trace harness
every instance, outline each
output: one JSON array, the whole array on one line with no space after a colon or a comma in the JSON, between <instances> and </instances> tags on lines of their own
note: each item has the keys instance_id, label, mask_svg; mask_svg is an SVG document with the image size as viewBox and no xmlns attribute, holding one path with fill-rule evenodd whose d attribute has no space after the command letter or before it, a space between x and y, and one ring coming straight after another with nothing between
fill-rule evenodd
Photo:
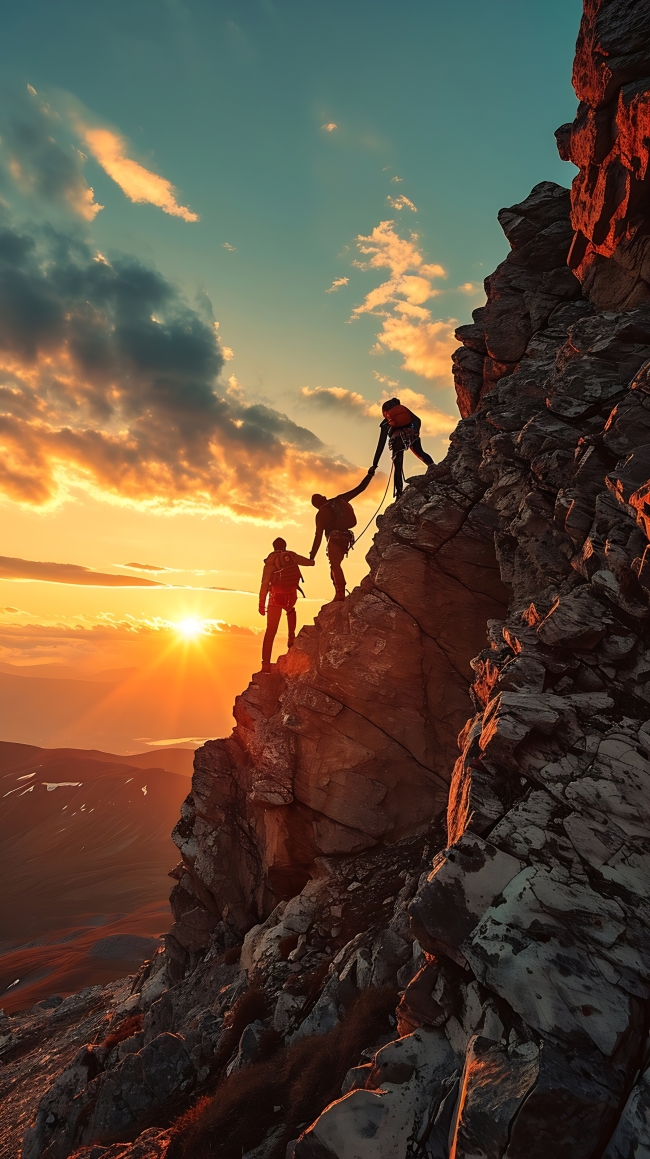
<instances>
[{"instance_id":1,"label":"harness","mask_svg":"<svg viewBox=\"0 0 650 1159\"><path fill-rule=\"evenodd\" d=\"M353 547L355 543L355 537L351 530L343 530L335 529L328 533L326 532L326 539L328 546L328 554L329 552L329 544L332 542L339 544L344 550L344 555L347 556L349 552Z\"/></svg>"},{"instance_id":2,"label":"harness","mask_svg":"<svg viewBox=\"0 0 650 1159\"><path fill-rule=\"evenodd\" d=\"M401 427L390 432L389 437L392 457L402 451L409 450L414 442L419 438L419 429L414 421L407 426Z\"/></svg>"}]
</instances>

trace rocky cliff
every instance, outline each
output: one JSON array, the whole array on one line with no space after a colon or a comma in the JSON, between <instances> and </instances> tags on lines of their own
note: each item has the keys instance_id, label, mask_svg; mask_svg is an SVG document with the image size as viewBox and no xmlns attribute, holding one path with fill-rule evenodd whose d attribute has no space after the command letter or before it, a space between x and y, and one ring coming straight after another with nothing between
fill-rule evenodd
<instances>
[{"instance_id":1,"label":"rocky cliff","mask_svg":"<svg viewBox=\"0 0 650 1159\"><path fill-rule=\"evenodd\" d=\"M586 293L599 308L629 308L650 297L650 231L648 214L650 141L648 122L650 114L650 11L644 0L586 0L576 50L573 81L579 104L575 121L558 128L556 136L561 157L572 161L580 171L574 182L572 196L572 222L575 232L568 263L582 281Z\"/></svg>"},{"instance_id":2,"label":"rocky cliff","mask_svg":"<svg viewBox=\"0 0 650 1159\"><path fill-rule=\"evenodd\" d=\"M642 73L650 46L650 3L587 1L577 52L578 119L558 140L582 166L571 193L547 181L499 216L511 253L486 282L487 304L461 329L454 364L461 414L446 461L415 480L384 516L368 557L369 575L343 604L328 606L269 675L258 675L237 703L235 732L197 752L194 780L175 837L182 856L172 897L175 921L165 948L125 990L106 993L107 1022L44 1094L24 1141L23 1159L212 1156L255 1159L475 1159L639 1159L650 1152L650 909L650 310L640 254L649 216L643 198L645 171L623 147L635 87L635 141L644 142ZM25 1059L23 1044L50 1015L39 1011L16 1024L7 1057ZM596 144L601 124L611 126L605 143Z\"/></svg>"}]
</instances>

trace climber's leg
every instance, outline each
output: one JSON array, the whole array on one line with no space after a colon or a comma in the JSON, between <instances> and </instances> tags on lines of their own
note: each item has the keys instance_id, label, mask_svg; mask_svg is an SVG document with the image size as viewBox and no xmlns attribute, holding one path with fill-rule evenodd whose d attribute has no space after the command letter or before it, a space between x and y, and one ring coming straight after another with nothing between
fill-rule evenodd
<instances>
[{"instance_id":1,"label":"climber's leg","mask_svg":"<svg viewBox=\"0 0 650 1159\"><path fill-rule=\"evenodd\" d=\"M287 610L288 637L287 644L288 648L291 648L294 644L296 628L296 611L295 606Z\"/></svg>"},{"instance_id":2,"label":"climber's leg","mask_svg":"<svg viewBox=\"0 0 650 1159\"><path fill-rule=\"evenodd\" d=\"M343 559L347 553L345 544L339 540L339 538L332 535L328 541L327 553L329 559L331 576L335 591L334 601L342 601L345 597L345 577L341 565Z\"/></svg>"},{"instance_id":3,"label":"climber's leg","mask_svg":"<svg viewBox=\"0 0 650 1159\"><path fill-rule=\"evenodd\" d=\"M401 496L404 486L403 460L404 450L398 450L393 455L394 477L394 495L397 500Z\"/></svg>"},{"instance_id":4,"label":"climber's leg","mask_svg":"<svg viewBox=\"0 0 650 1159\"><path fill-rule=\"evenodd\" d=\"M419 437L412 441L411 445L411 449L418 459L423 462L428 466L434 465L434 460L422 447L420 439Z\"/></svg>"},{"instance_id":5,"label":"climber's leg","mask_svg":"<svg viewBox=\"0 0 650 1159\"><path fill-rule=\"evenodd\" d=\"M282 607L269 604L267 611L267 626L263 640L262 655L262 660L263 664L270 664L274 639L280 622Z\"/></svg>"}]
</instances>

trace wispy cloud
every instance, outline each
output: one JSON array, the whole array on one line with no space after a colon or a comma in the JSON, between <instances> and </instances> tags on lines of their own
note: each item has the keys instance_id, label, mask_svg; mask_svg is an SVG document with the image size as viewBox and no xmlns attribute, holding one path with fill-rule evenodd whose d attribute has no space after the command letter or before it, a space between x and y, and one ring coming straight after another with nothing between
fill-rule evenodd
<instances>
[{"instance_id":1,"label":"wispy cloud","mask_svg":"<svg viewBox=\"0 0 650 1159\"><path fill-rule=\"evenodd\" d=\"M381 374L377 371L373 369L373 375L376 380L387 386L391 388L398 388L400 385L398 381L387 376Z\"/></svg>"},{"instance_id":2,"label":"wispy cloud","mask_svg":"<svg viewBox=\"0 0 650 1159\"><path fill-rule=\"evenodd\" d=\"M407 208L413 212L417 213L418 211L413 202L403 195L398 196L400 197L394 198L388 196L387 200L393 209L400 211L405 208Z\"/></svg>"},{"instance_id":3,"label":"wispy cloud","mask_svg":"<svg viewBox=\"0 0 650 1159\"><path fill-rule=\"evenodd\" d=\"M222 243L222 248L224 248L230 252L236 252L236 247L232 245L227 242L223 242L225 243Z\"/></svg>"},{"instance_id":4,"label":"wispy cloud","mask_svg":"<svg viewBox=\"0 0 650 1159\"><path fill-rule=\"evenodd\" d=\"M327 388L319 386L313 388L306 386L301 388L300 394L309 403L323 409L334 409L358 412L365 416L369 416L373 413L372 409L375 404L369 402L359 393L344 388L332 387Z\"/></svg>"},{"instance_id":5,"label":"wispy cloud","mask_svg":"<svg viewBox=\"0 0 650 1159\"><path fill-rule=\"evenodd\" d=\"M182 219L187 222L199 221L198 215L185 206L179 205L176 198L176 189L170 181L145 167L128 156L128 144L121 135L108 128L88 126L79 121L76 127L84 144L109 176L133 203L148 203L158 207L168 214Z\"/></svg>"},{"instance_id":6,"label":"wispy cloud","mask_svg":"<svg viewBox=\"0 0 650 1159\"><path fill-rule=\"evenodd\" d=\"M403 181L403 178L400 177L396 175L390 179L392 183L399 183Z\"/></svg>"},{"instance_id":7,"label":"wispy cloud","mask_svg":"<svg viewBox=\"0 0 650 1159\"><path fill-rule=\"evenodd\" d=\"M17 188L23 200L45 203L69 211L87 221L92 221L103 207L95 201L94 192L84 176L84 166L90 153L132 202L154 204L168 214L189 222L199 221L198 215L179 203L174 185L168 180L131 157L129 144L119 132L112 128L98 124L96 118L70 94L58 92L53 95L51 103L28 84L27 94L5 93L0 116L0 176Z\"/></svg>"},{"instance_id":8,"label":"wispy cloud","mask_svg":"<svg viewBox=\"0 0 650 1159\"><path fill-rule=\"evenodd\" d=\"M115 565L117 566L156 573L171 570L161 565L155 565L132 562L130 563Z\"/></svg>"},{"instance_id":9,"label":"wispy cloud","mask_svg":"<svg viewBox=\"0 0 650 1159\"><path fill-rule=\"evenodd\" d=\"M349 284L349 277L340 277L335 279L334 279L330 287L326 291L327 294L332 293Z\"/></svg>"},{"instance_id":10,"label":"wispy cloud","mask_svg":"<svg viewBox=\"0 0 650 1159\"><path fill-rule=\"evenodd\" d=\"M220 569L202 569L171 567L160 565L143 564L132 562L124 564L119 563L111 565L117 567L159 573L163 572L167 574L176 573L187 575L203 576L215 574L231 574ZM206 590L216 590L212 587ZM219 589L222 590L235 590L233 589Z\"/></svg>"},{"instance_id":11,"label":"wispy cloud","mask_svg":"<svg viewBox=\"0 0 650 1159\"><path fill-rule=\"evenodd\" d=\"M0 113L0 181L9 189L14 188L19 194L22 207L30 213L46 205L49 212L55 210L73 214L91 222L103 207L94 200L94 193L84 177L83 168L86 158L68 139L62 143L57 139L61 127L59 115L39 95L30 84L26 93L4 92Z\"/></svg>"},{"instance_id":12,"label":"wispy cloud","mask_svg":"<svg viewBox=\"0 0 650 1159\"><path fill-rule=\"evenodd\" d=\"M352 319L368 314L381 318L382 323L373 352L396 351L404 356L402 367L428 379L451 378L450 356L457 344L454 335L456 319L435 320L425 303L440 293L432 281L448 276L440 264L427 262L418 244L418 234L411 232L407 238L397 234L394 221L383 221L367 236L360 235L357 239L358 251L368 259L354 262L355 266L365 271L387 269L390 275L388 279L368 292L362 304L354 309Z\"/></svg>"},{"instance_id":13,"label":"wispy cloud","mask_svg":"<svg viewBox=\"0 0 650 1159\"><path fill-rule=\"evenodd\" d=\"M81 565L23 560L18 558L0 556L0 578L6 580L31 580L96 587L159 587L163 586L156 581L144 578L119 575L98 572Z\"/></svg>"},{"instance_id":14,"label":"wispy cloud","mask_svg":"<svg viewBox=\"0 0 650 1159\"><path fill-rule=\"evenodd\" d=\"M469 281L458 286L458 291L470 296L484 293L484 288L482 282L475 282Z\"/></svg>"},{"instance_id":15,"label":"wispy cloud","mask_svg":"<svg viewBox=\"0 0 650 1159\"><path fill-rule=\"evenodd\" d=\"M330 133L337 129L338 125L332 121L321 126L321 129L329 133Z\"/></svg>"}]
</instances>

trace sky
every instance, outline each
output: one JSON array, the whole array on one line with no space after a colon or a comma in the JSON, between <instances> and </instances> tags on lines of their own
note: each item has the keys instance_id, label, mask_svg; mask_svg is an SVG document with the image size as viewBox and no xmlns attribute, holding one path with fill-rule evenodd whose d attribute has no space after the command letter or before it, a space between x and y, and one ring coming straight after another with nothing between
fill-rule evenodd
<instances>
[{"instance_id":1,"label":"sky","mask_svg":"<svg viewBox=\"0 0 650 1159\"><path fill-rule=\"evenodd\" d=\"M295 0L112 0L112 4L4 0L0 66L0 621L0 668L7 672L42 664L71 667L84 677L110 669L137 669L144 719L165 684L167 665L186 676L186 709L119 731L115 709L97 726L103 745L124 752L151 743L212 734L209 707L193 715L191 688L213 690L215 730L226 728L232 698L258 664L257 592L263 560L276 534L307 555L313 532L312 491L333 495L359 482L373 455L382 400L395 394L422 417L424 447L440 460L457 419L450 369L455 327L483 303L482 280L508 252L495 215L545 179L568 185L575 170L557 156L552 131L576 113L570 67L581 10L580 0L548 0L542 7L513 0L302 2ZM323 550L299 603L299 624L309 622L332 592ZM357 506L360 528L372 517L386 488L387 452L380 473ZM2 739L33 741L28 715L0 714ZM348 587L363 576L371 529L348 559Z\"/></svg>"}]
</instances>

